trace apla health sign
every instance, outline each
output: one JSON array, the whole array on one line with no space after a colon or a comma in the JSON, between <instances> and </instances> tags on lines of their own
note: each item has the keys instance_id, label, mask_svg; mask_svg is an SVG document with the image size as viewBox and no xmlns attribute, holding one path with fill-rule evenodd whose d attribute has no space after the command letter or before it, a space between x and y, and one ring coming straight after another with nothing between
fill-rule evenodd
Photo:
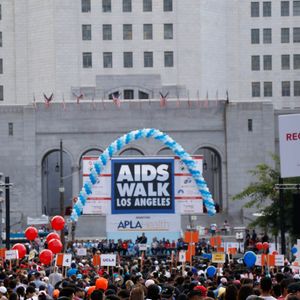
<instances>
[{"instance_id":1,"label":"apla health sign","mask_svg":"<svg viewBox=\"0 0 300 300\"><path fill-rule=\"evenodd\" d=\"M162 214L175 212L174 193L174 159L153 159L116 159L111 160L112 182L112 214L153 213L158 213Z\"/></svg>"}]
</instances>

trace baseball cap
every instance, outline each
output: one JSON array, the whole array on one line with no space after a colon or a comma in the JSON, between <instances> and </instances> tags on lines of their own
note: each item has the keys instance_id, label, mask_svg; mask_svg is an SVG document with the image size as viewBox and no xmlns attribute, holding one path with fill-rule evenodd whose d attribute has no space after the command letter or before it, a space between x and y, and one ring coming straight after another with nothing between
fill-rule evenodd
<instances>
[{"instance_id":1,"label":"baseball cap","mask_svg":"<svg viewBox=\"0 0 300 300\"><path fill-rule=\"evenodd\" d=\"M2 294L6 294L7 293L7 289L3 286L1 286L0 289L0 293Z\"/></svg>"},{"instance_id":2,"label":"baseball cap","mask_svg":"<svg viewBox=\"0 0 300 300\"><path fill-rule=\"evenodd\" d=\"M297 282L289 284L287 289L288 291L288 293L293 293L300 292L300 282Z\"/></svg>"},{"instance_id":3,"label":"baseball cap","mask_svg":"<svg viewBox=\"0 0 300 300\"><path fill-rule=\"evenodd\" d=\"M199 285L195 286L193 290L196 291L201 292L201 294L204 298L207 294L207 288L202 285Z\"/></svg>"}]
</instances>

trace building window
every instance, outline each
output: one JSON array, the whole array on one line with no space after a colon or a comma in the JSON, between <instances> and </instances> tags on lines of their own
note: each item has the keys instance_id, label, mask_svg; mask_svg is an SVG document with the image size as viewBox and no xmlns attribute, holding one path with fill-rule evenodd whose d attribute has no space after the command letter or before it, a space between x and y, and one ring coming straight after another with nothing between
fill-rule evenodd
<instances>
[{"instance_id":1,"label":"building window","mask_svg":"<svg viewBox=\"0 0 300 300\"><path fill-rule=\"evenodd\" d=\"M290 55L281 55L281 69L284 70L289 70L290 68Z\"/></svg>"},{"instance_id":2,"label":"building window","mask_svg":"<svg viewBox=\"0 0 300 300\"><path fill-rule=\"evenodd\" d=\"M0 58L0 74L3 74L3 60L4 59Z\"/></svg>"},{"instance_id":3,"label":"building window","mask_svg":"<svg viewBox=\"0 0 300 300\"><path fill-rule=\"evenodd\" d=\"M164 66L167 67L173 67L174 65L174 59L173 55L174 56L172 51L168 51L164 52Z\"/></svg>"},{"instance_id":4,"label":"building window","mask_svg":"<svg viewBox=\"0 0 300 300\"><path fill-rule=\"evenodd\" d=\"M132 10L132 1L130 0L123 0L123 12L131 12Z\"/></svg>"},{"instance_id":5,"label":"building window","mask_svg":"<svg viewBox=\"0 0 300 300\"><path fill-rule=\"evenodd\" d=\"M13 136L13 124L14 123L10 122L8 124L8 134L9 136Z\"/></svg>"},{"instance_id":6,"label":"building window","mask_svg":"<svg viewBox=\"0 0 300 300\"><path fill-rule=\"evenodd\" d=\"M259 17L259 2L251 2L251 17Z\"/></svg>"},{"instance_id":7,"label":"building window","mask_svg":"<svg viewBox=\"0 0 300 300\"><path fill-rule=\"evenodd\" d=\"M91 0L81 0L81 11L84 13L90 12L91 10Z\"/></svg>"},{"instance_id":8,"label":"building window","mask_svg":"<svg viewBox=\"0 0 300 300\"><path fill-rule=\"evenodd\" d=\"M90 52L84 52L83 55L83 68L92 68L92 53Z\"/></svg>"},{"instance_id":9,"label":"building window","mask_svg":"<svg viewBox=\"0 0 300 300\"><path fill-rule=\"evenodd\" d=\"M146 12L151 12L152 10L152 0L143 0L143 11Z\"/></svg>"},{"instance_id":10,"label":"building window","mask_svg":"<svg viewBox=\"0 0 300 300\"><path fill-rule=\"evenodd\" d=\"M289 6L290 8L289 4L289 1L281 1L281 16L289 16Z\"/></svg>"},{"instance_id":11,"label":"building window","mask_svg":"<svg viewBox=\"0 0 300 300\"><path fill-rule=\"evenodd\" d=\"M272 8L271 3L270 1L266 1L268 2L263 2L263 16L266 17L271 17L271 12Z\"/></svg>"},{"instance_id":12,"label":"building window","mask_svg":"<svg viewBox=\"0 0 300 300\"><path fill-rule=\"evenodd\" d=\"M123 54L123 58L124 68L132 68L133 66L133 53L131 52L124 52Z\"/></svg>"},{"instance_id":13,"label":"building window","mask_svg":"<svg viewBox=\"0 0 300 300\"><path fill-rule=\"evenodd\" d=\"M0 20L2 20L2 5L0 3Z\"/></svg>"},{"instance_id":14,"label":"building window","mask_svg":"<svg viewBox=\"0 0 300 300\"><path fill-rule=\"evenodd\" d=\"M0 101L3 101L4 99L4 89L3 85L0 85Z\"/></svg>"},{"instance_id":15,"label":"building window","mask_svg":"<svg viewBox=\"0 0 300 300\"><path fill-rule=\"evenodd\" d=\"M164 9L165 13L167 11L172 11L173 9L173 0L164 0Z\"/></svg>"},{"instance_id":16,"label":"building window","mask_svg":"<svg viewBox=\"0 0 300 300\"><path fill-rule=\"evenodd\" d=\"M164 39L173 39L173 24L164 24Z\"/></svg>"},{"instance_id":17,"label":"building window","mask_svg":"<svg viewBox=\"0 0 300 300\"><path fill-rule=\"evenodd\" d=\"M138 93L139 97L139 99L149 99L149 94L142 91L139 91L139 95Z\"/></svg>"},{"instance_id":18,"label":"building window","mask_svg":"<svg viewBox=\"0 0 300 300\"><path fill-rule=\"evenodd\" d=\"M252 97L260 97L260 82L252 82Z\"/></svg>"},{"instance_id":19,"label":"building window","mask_svg":"<svg viewBox=\"0 0 300 300\"><path fill-rule=\"evenodd\" d=\"M272 82L264 82L264 97L272 97Z\"/></svg>"},{"instance_id":20,"label":"building window","mask_svg":"<svg viewBox=\"0 0 300 300\"><path fill-rule=\"evenodd\" d=\"M259 29L251 29L251 43L254 44L259 44L260 40L259 31Z\"/></svg>"},{"instance_id":21,"label":"building window","mask_svg":"<svg viewBox=\"0 0 300 300\"><path fill-rule=\"evenodd\" d=\"M264 70L272 70L272 55L265 55L264 54L263 59Z\"/></svg>"},{"instance_id":22,"label":"building window","mask_svg":"<svg viewBox=\"0 0 300 300\"><path fill-rule=\"evenodd\" d=\"M103 55L103 68L112 68L113 64L112 57L112 52L104 52Z\"/></svg>"},{"instance_id":23,"label":"building window","mask_svg":"<svg viewBox=\"0 0 300 300\"><path fill-rule=\"evenodd\" d=\"M293 16L300 16L300 1L293 1Z\"/></svg>"},{"instance_id":24,"label":"building window","mask_svg":"<svg viewBox=\"0 0 300 300\"><path fill-rule=\"evenodd\" d=\"M112 40L112 25L110 24L103 24L103 40Z\"/></svg>"},{"instance_id":25,"label":"building window","mask_svg":"<svg viewBox=\"0 0 300 300\"><path fill-rule=\"evenodd\" d=\"M300 28L293 28L293 42L295 43L299 43L300 41Z\"/></svg>"},{"instance_id":26,"label":"building window","mask_svg":"<svg viewBox=\"0 0 300 300\"><path fill-rule=\"evenodd\" d=\"M102 11L105 12L111 12L111 0L102 0Z\"/></svg>"},{"instance_id":27,"label":"building window","mask_svg":"<svg viewBox=\"0 0 300 300\"><path fill-rule=\"evenodd\" d=\"M123 40L132 40L132 24L123 24Z\"/></svg>"},{"instance_id":28,"label":"building window","mask_svg":"<svg viewBox=\"0 0 300 300\"><path fill-rule=\"evenodd\" d=\"M0 47L2 47L2 32L0 32Z\"/></svg>"},{"instance_id":29,"label":"building window","mask_svg":"<svg viewBox=\"0 0 300 300\"><path fill-rule=\"evenodd\" d=\"M288 28L281 28L281 43L289 43L290 41L290 29Z\"/></svg>"},{"instance_id":30,"label":"building window","mask_svg":"<svg viewBox=\"0 0 300 300\"><path fill-rule=\"evenodd\" d=\"M290 95L290 81L283 81L282 84L282 97L289 97Z\"/></svg>"},{"instance_id":31,"label":"building window","mask_svg":"<svg viewBox=\"0 0 300 300\"><path fill-rule=\"evenodd\" d=\"M144 52L144 66L145 68L149 67L152 68L153 66L153 52Z\"/></svg>"},{"instance_id":32,"label":"building window","mask_svg":"<svg viewBox=\"0 0 300 300\"><path fill-rule=\"evenodd\" d=\"M92 38L91 25L82 25L82 40L91 40Z\"/></svg>"},{"instance_id":33,"label":"building window","mask_svg":"<svg viewBox=\"0 0 300 300\"><path fill-rule=\"evenodd\" d=\"M264 44L268 44L272 43L272 29L268 28L264 28L263 31L263 42Z\"/></svg>"},{"instance_id":34,"label":"building window","mask_svg":"<svg viewBox=\"0 0 300 300\"><path fill-rule=\"evenodd\" d=\"M255 55L251 57L251 70L254 71L259 71L260 69L260 57L259 55Z\"/></svg>"},{"instance_id":35,"label":"building window","mask_svg":"<svg viewBox=\"0 0 300 300\"><path fill-rule=\"evenodd\" d=\"M152 24L144 24L143 27L144 36L144 40L152 40L153 37Z\"/></svg>"},{"instance_id":36,"label":"building window","mask_svg":"<svg viewBox=\"0 0 300 300\"><path fill-rule=\"evenodd\" d=\"M126 89L122 92L124 92L124 99L134 99L134 90L130 89Z\"/></svg>"},{"instance_id":37,"label":"building window","mask_svg":"<svg viewBox=\"0 0 300 300\"><path fill-rule=\"evenodd\" d=\"M252 119L248 119L248 131L251 132L253 131L253 120Z\"/></svg>"},{"instance_id":38,"label":"building window","mask_svg":"<svg viewBox=\"0 0 300 300\"><path fill-rule=\"evenodd\" d=\"M294 54L293 59L293 63L294 69L300 69L300 54Z\"/></svg>"},{"instance_id":39,"label":"building window","mask_svg":"<svg viewBox=\"0 0 300 300\"><path fill-rule=\"evenodd\" d=\"M294 81L294 96L300 96L300 81Z\"/></svg>"}]
</instances>

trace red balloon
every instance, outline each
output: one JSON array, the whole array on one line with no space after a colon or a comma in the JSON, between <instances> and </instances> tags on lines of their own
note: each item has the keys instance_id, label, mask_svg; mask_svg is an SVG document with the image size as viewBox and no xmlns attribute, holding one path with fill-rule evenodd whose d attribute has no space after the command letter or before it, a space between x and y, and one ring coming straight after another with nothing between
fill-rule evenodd
<instances>
[{"instance_id":1,"label":"red balloon","mask_svg":"<svg viewBox=\"0 0 300 300\"><path fill-rule=\"evenodd\" d=\"M59 231L63 229L64 229L65 221L63 217L61 216L54 216L51 221L51 225L53 229Z\"/></svg>"},{"instance_id":2,"label":"red balloon","mask_svg":"<svg viewBox=\"0 0 300 300\"><path fill-rule=\"evenodd\" d=\"M52 251L55 254L60 253L63 247L63 246L60 240L56 239L53 239L49 241L48 245L48 249Z\"/></svg>"},{"instance_id":3,"label":"red balloon","mask_svg":"<svg viewBox=\"0 0 300 300\"><path fill-rule=\"evenodd\" d=\"M50 249L45 249L41 251L39 255L40 262L46 265L52 264L51 263L53 258L53 254Z\"/></svg>"},{"instance_id":4,"label":"red balloon","mask_svg":"<svg viewBox=\"0 0 300 300\"><path fill-rule=\"evenodd\" d=\"M261 242L257 242L259 243L256 243L256 247L258 250L262 250L263 248L263 244Z\"/></svg>"},{"instance_id":5,"label":"red balloon","mask_svg":"<svg viewBox=\"0 0 300 300\"><path fill-rule=\"evenodd\" d=\"M52 232L48 234L46 238L47 243L51 242L50 241L50 240L55 239L56 239L60 240L60 236L56 233L54 232Z\"/></svg>"},{"instance_id":6,"label":"red balloon","mask_svg":"<svg viewBox=\"0 0 300 300\"><path fill-rule=\"evenodd\" d=\"M25 231L25 235L28 240L31 241L35 240L38 236L38 230L34 227L28 227Z\"/></svg>"},{"instance_id":7,"label":"red balloon","mask_svg":"<svg viewBox=\"0 0 300 300\"><path fill-rule=\"evenodd\" d=\"M266 242L265 242L261 245L263 245L263 249L266 250L269 248L269 244Z\"/></svg>"},{"instance_id":8,"label":"red balloon","mask_svg":"<svg viewBox=\"0 0 300 300\"><path fill-rule=\"evenodd\" d=\"M19 243L15 244L12 248L12 250L17 250L18 252L19 259L21 259L25 257L27 251L25 246L22 244Z\"/></svg>"}]
</instances>

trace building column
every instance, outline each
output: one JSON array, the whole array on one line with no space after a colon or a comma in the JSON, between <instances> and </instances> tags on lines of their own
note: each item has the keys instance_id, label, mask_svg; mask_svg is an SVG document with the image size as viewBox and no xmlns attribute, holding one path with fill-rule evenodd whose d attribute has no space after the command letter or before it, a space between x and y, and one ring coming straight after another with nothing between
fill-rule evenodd
<instances>
[{"instance_id":1,"label":"building column","mask_svg":"<svg viewBox=\"0 0 300 300\"><path fill-rule=\"evenodd\" d=\"M72 194L74 198L77 194L78 196L79 191L81 187L79 185L79 171L80 169L78 165L73 165L72 168Z\"/></svg>"}]
</instances>

